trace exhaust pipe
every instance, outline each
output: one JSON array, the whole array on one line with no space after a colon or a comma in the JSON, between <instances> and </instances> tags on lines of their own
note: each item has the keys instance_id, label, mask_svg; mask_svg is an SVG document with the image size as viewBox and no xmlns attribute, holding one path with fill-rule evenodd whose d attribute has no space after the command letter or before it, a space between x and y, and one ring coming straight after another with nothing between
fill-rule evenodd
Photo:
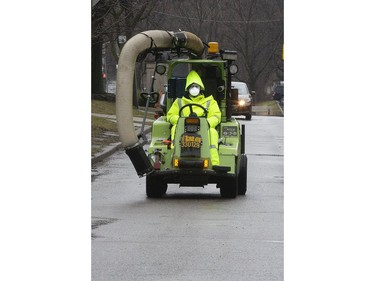
<instances>
[{"instance_id":1,"label":"exhaust pipe","mask_svg":"<svg viewBox=\"0 0 375 281\"><path fill-rule=\"evenodd\" d=\"M139 54L147 50L160 50L180 48L187 49L199 57L203 54L204 46L201 40L195 35L189 32L173 32L158 30L150 30L138 34L129 39L121 51L118 63L116 87L116 114L118 130L121 142L127 154L131 160L137 172L140 177L153 171L153 168L137 136L133 123L133 112L132 108L133 102L133 84L136 60Z\"/></svg>"}]
</instances>

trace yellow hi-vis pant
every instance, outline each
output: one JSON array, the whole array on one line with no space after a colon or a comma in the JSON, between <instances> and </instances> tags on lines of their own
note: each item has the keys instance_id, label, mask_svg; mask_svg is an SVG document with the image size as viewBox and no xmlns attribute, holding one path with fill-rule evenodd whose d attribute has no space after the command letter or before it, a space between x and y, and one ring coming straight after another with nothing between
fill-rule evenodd
<instances>
[{"instance_id":1,"label":"yellow hi-vis pant","mask_svg":"<svg viewBox=\"0 0 375 281\"><path fill-rule=\"evenodd\" d=\"M218 134L217 130L213 128L209 128L210 149L210 154L211 162L212 166L219 165L220 163L220 161L218 151ZM172 149L174 146L174 137L175 133L176 125L173 125L171 129L171 135L172 145Z\"/></svg>"}]
</instances>

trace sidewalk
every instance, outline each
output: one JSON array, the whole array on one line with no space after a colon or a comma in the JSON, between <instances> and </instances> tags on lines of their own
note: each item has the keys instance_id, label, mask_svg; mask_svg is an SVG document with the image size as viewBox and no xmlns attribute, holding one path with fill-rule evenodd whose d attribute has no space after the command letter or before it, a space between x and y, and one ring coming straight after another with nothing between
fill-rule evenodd
<instances>
[{"instance_id":1,"label":"sidewalk","mask_svg":"<svg viewBox=\"0 0 375 281\"><path fill-rule=\"evenodd\" d=\"M91 163L92 165L104 160L115 152L122 147L121 141L116 143L113 143L108 145L102 150L91 157ZM143 117L133 117L133 123L137 134L140 133L142 127ZM92 113L92 116L100 117L101 118L105 118L113 122L116 122L116 116L114 115L100 114L96 113ZM151 126L147 124L151 123L155 120L146 118L146 123L144 127L144 133L146 134L150 132L151 130ZM107 134L119 136L118 135L117 133L108 133Z\"/></svg>"}]
</instances>

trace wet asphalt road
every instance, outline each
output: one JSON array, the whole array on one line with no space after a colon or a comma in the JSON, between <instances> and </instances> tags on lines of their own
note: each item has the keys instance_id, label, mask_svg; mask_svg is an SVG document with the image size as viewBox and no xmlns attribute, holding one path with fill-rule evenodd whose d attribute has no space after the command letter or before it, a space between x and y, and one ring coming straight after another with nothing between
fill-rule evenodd
<instances>
[{"instance_id":1,"label":"wet asphalt road","mask_svg":"<svg viewBox=\"0 0 375 281\"><path fill-rule=\"evenodd\" d=\"M167 195L161 199L148 199L145 194L145 178L139 179L126 154L120 150L103 163L96 166L92 173L92 280L246 280L263 281L283 280L283 265L284 245L283 227L284 223L283 196L284 169L283 162L283 125L284 119L280 117L269 117L253 116L253 121L240 121L246 125L246 153L248 157L248 190L246 196L239 196L235 199L221 199L219 190L212 184L205 188L168 186Z\"/></svg>"}]
</instances>

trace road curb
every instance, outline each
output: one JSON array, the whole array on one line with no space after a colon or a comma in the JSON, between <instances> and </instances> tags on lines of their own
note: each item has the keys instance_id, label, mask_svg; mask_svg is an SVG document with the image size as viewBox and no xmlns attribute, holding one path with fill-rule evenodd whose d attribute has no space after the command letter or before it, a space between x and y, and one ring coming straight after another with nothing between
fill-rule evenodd
<instances>
[{"instance_id":1,"label":"road curb","mask_svg":"<svg viewBox=\"0 0 375 281\"><path fill-rule=\"evenodd\" d=\"M91 157L91 165L93 165L104 160L110 156L123 146L121 142L117 142L119 143L115 143L108 146L102 151L98 153ZM146 134L150 133L152 129L151 125L144 130L145 135Z\"/></svg>"},{"instance_id":2,"label":"road curb","mask_svg":"<svg viewBox=\"0 0 375 281\"><path fill-rule=\"evenodd\" d=\"M280 102L277 102L277 104L282 115L283 117L284 115L284 111L281 107Z\"/></svg>"},{"instance_id":3,"label":"road curb","mask_svg":"<svg viewBox=\"0 0 375 281\"><path fill-rule=\"evenodd\" d=\"M98 153L91 158L91 165L93 165L101 161L102 161L111 155L119 149L122 145L122 144L123 143L119 142L106 147L102 152Z\"/></svg>"}]
</instances>

